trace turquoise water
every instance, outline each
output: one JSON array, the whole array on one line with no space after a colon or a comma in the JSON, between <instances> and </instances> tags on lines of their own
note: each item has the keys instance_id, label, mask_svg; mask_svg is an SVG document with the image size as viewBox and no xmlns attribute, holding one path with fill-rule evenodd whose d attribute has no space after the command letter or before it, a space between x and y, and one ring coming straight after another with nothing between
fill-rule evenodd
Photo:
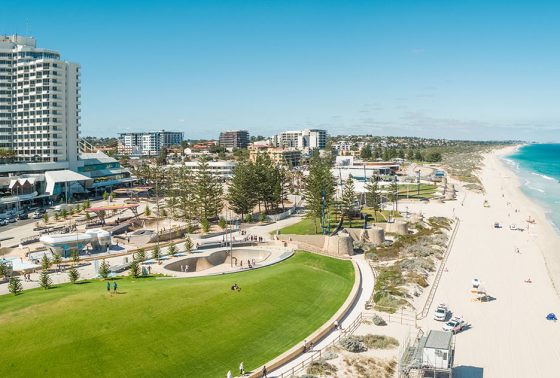
<instances>
[{"instance_id":1,"label":"turquoise water","mask_svg":"<svg viewBox=\"0 0 560 378\"><path fill-rule=\"evenodd\" d=\"M560 144L533 144L522 147L515 153L505 158L505 160L514 170L521 180L521 187L524 193L544 207L546 214L560 233Z\"/></svg>"}]
</instances>

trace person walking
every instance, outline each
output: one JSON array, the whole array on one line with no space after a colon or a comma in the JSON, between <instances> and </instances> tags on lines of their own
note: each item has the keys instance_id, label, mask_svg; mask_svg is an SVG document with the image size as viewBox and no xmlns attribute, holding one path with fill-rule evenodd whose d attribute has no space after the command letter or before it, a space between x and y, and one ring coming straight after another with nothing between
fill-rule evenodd
<instances>
[{"instance_id":1,"label":"person walking","mask_svg":"<svg viewBox=\"0 0 560 378\"><path fill-rule=\"evenodd\" d=\"M117 283L115 280L113 283L113 289L114 293L117 293Z\"/></svg>"},{"instance_id":2,"label":"person walking","mask_svg":"<svg viewBox=\"0 0 560 378\"><path fill-rule=\"evenodd\" d=\"M111 293L110 292L110 287L111 289L110 282L107 282L106 288L107 286L107 292Z\"/></svg>"},{"instance_id":3,"label":"person walking","mask_svg":"<svg viewBox=\"0 0 560 378\"><path fill-rule=\"evenodd\" d=\"M227 372L226 377L227 378L232 378L232 375L231 370Z\"/></svg>"},{"instance_id":4,"label":"person walking","mask_svg":"<svg viewBox=\"0 0 560 378\"><path fill-rule=\"evenodd\" d=\"M268 374L266 366L263 366L262 373L262 378L268 378L267 372Z\"/></svg>"},{"instance_id":5,"label":"person walking","mask_svg":"<svg viewBox=\"0 0 560 378\"><path fill-rule=\"evenodd\" d=\"M245 363L241 362L239 367L240 375L244 375L244 364Z\"/></svg>"}]
</instances>

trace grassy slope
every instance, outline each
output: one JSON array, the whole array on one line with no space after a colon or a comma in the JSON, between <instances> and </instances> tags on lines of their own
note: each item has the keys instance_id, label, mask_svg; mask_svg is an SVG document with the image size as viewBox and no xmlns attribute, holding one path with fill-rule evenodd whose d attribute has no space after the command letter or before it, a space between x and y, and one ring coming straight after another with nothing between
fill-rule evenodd
<instances>
[{"instance_id":1,"label":"grassy slope","mask_svg":"<svg viewBox=\"0 0 560 378\"><path fill-rule=\"evenodd\" d=\"M111 296L105 291L105 282L97 281L80 285L64 285L47 291L33 290L16 297L0 296L0 339L3 345L0 376L172 376L209 377L224 376L228 369L234 371L242 360L247 368L259 366L299 342L326 321L341 306L352 287L354 273L350 262L298 252L293 258L275 266L239 274L205 278L160 280L148 279L121 279L119 287L123 294ZM240 293L229 290L234 281L243 289Z\"/></svg>"}]
</instances>

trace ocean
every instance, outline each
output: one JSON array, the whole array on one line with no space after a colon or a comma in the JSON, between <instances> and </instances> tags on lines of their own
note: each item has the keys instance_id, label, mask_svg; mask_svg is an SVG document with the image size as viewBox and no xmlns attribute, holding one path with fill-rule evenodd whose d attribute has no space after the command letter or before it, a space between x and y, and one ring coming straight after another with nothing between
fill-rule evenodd
<instances>
[{"instance_id":1,"label":"ocean","mask_svg":"<svg viewBox=\"0 0 560 378\"><path fill-rule=\"evenodd\" d=\"M504 158L506 163L510 165L519 177L521 181L521 189L526 195L544 207L547 216L554 225L557 231L560 232L560 144L530 144L522 147L515 153Z\"/></svg>"}]
</instances>

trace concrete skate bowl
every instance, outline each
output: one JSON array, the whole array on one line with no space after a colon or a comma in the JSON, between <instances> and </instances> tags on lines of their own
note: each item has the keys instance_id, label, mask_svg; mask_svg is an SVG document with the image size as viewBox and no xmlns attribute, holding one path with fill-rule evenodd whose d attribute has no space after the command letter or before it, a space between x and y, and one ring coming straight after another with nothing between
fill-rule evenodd
<instances>
[{"instance_id":1,"label":"concrete skate bowl","mask_svg":"<svg viewBox=\"0 0 560 378\"><path fill-rule=\"evenodd\" d=\"M163 268L177 272L200 272L212 269L212 271L219 269L218 267L225 264L229 266L231 262L228 248L216 251L204 256L198 256L188 257L168 264ZM260 249L250 249L240 248L232 250L233 262L233 266L241 269L248 268L250 262L255 267L267 265L280 261L292 255L294 252L287 252L271 251Z\"/></svg>"}]
</instances>

